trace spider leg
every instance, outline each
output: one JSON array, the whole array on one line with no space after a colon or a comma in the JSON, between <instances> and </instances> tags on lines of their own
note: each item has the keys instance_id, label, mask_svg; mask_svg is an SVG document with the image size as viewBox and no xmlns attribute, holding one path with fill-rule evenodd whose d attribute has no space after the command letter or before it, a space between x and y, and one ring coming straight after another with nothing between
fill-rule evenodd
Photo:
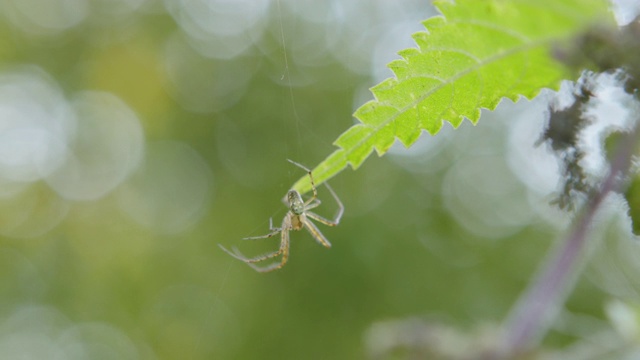
<instances>
[{"instance_id":1,"label":"spider leg","mask_svg":"<svg viewBox=\"0 0 640 360\"><path fill-rule=\"evenodd\" d=\"M237 259L242 261L255 270L259 272L270 272L282 268L287 262L289 255L289 231L292 229L290 216L286 216L283 221L282 228L271 230L278 230L261 237L247 238L248 239L255 239L271 237L279 232L281 233L281 241L279 250L251 258L244 256L235 246L232 251L230 251L219 244L219 247L228 254ZM265 267L261 267L254 264L259 262L280 256L282 255L280 262L274 263Z\"/></svg>"},{"instance_id":2,"label":"spider leg","mask_svg":"<svg viewBox=\"0 0 640 360\"><path fill-rule=\"evenodd\" d=\"M317 191L312 173L312 171L304 166L292 160L288 159L289 162L299 167L307 172L310 179L310 183L312 188L313 194L313 196L305 202L305 206L308 206L317 199ZM313 207L320 205L319 204L319 202L318 204Z\"/></svg>"},{"instance_id":3,"label":"spider leg","mask_svg":"<svg viewBox=\"0 0 640 360\"><path fill-rule=\"evenodd\" d=\"M263 239L272 237L282 231L282 229L280 228L273 228L275 229L271 229L271 232L265 235L252 237L247 237L241 239L243 240L250 240Z\"/></svg>"},{"instance_id":4,"label":"spider leg","mask_svg":"<svg viewBox=\"0 0 640 360\"><path fill-rule=\"evenodd\" d=\"M253 262L249 262L245 261L245 263L255 270L262 273L273 271L282 268L286 263L288 259L289 255L289 230L282 231L282 239L279 250L274 253L282 254L281 261L272 264L264 267L257 266Z\"/></svg>"},{"instance_id":5,"label":"spider leg","mask_svg":"<svg viewBox=\"0 0 640 360\"><path fill-rule=\"evenodd\" d=\"M344 212L344 206L336 194L328 183L324 184L338 204L338 211L332 221L311 211L306 211L305 214L309 217L326 225L331 226L335 226L339 224L341 219ZM309 210L314 208L307 208L304 210Z\"/></svg>"},{"instance_id":6,"label":"spider leg","mask_svg":"<svg viewBox=\"0 0 640 360\"><path fill-rule=\"evenodd\" d=\"M319 199L315 199L313 202L306 205L305 206L305 211L318 207L320 204L321 206L321 201Z\"/></svg>"},{"instance_id":7,"label":"spider leg","mask_svg":"<svg viewBox=\"0 0 640 360\"><path fill-rule=\"evenodd\" d=\"M277 228L273 227L272 217L271 219L270 217L270 222L269 227L271 232L265 235L260 236L248 237L242 238L242 240L253 240L260 239L269 238L273 236L282 231L282 228Z\"/></svg>"},{"instance_id":8,"label":"spider leg","mask_svg":"<svg viewBox=\"0 0 640 360\"><path fill-rule=\"evenodd\" d=\"M286 160L293 164L299 167L309 173L312 171L303 165L292 160L288 159Z\"/></svg>"},{"instance_id":9,"label":"spider leg","mask_svg":"<svg viewBox=\"0 0 640 360\"><path fill-rule=\"evenodd\" d=\"M339 224L338 223L321 216L313 212L309 211L308 211L304 213L307 217L317 221L325 225L330 226L336 226Z\"/></svg>"},{"instance_id":10,"label":"spider leg","mask_svg":"<svg viewBox=\"0 0 640 360\"><path fill-rule=\"evenodd\" d=\"M231 251L227 249L220 244L218 244L220 248L228 254L237 259L249 264L266 260L271 258L276 257L282 253L281 249L277 250L277 251L261 255L253 258L249 258L243 255L237 248L233 247Z\"/></svg>"},{"instance_id":11,"label":"spider leg","mask_svg":"<svg viewBox=\"0 0 640 360\"><path fill-rule=\"evenodd\" d=\"M301 220L306 229L307 229L316 241L322 245L327 248L328 248L332 247L330 243L315 225L309 219L305 217L301 217ZM306 213L307 216L312 213Z\"/></svg>"}]
</instances>

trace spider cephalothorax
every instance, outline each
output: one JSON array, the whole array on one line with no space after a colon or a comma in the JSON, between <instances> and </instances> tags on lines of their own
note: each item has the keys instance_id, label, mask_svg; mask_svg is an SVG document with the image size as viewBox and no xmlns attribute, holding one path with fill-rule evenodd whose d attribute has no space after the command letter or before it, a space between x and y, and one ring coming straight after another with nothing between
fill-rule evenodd
<instances>
[{"instance_id":1,"label":"spider cephalothorax","mask_svg":"<svg viewBox=\"0 0 640 360\"><path fill-rule=\"evenodd\" d=\"M287 194L287 203L290 211L297 215L302 215L305 209L305 204L300 193L295 190L290 190Z\"/></svg>"}]
</instances>

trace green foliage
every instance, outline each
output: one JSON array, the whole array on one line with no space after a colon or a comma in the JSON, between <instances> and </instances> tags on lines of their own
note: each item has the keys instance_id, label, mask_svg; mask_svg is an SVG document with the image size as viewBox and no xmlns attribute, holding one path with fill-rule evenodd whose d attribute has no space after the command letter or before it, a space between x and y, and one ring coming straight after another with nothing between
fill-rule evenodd
<instances>
[{"instance_id":1,"label":"green foliage","mask_svg":"<svg viewBox=\"0 0 640 360\"><path fill-rule=\"evenodd\" d=\"M436 6L443 16L432 17L423 23L427 31L413 34L417 47L400 51L401 59L393 61L388 65L395 75L372 88L375 99L364 104L353 114L360 122L341 134L334 144L340 147L313 170L316 183L320 184L343 170L349 164L356 170L374 150L381 157L398 138L406 147L412 146L424 129L434 136L441 128L445 120L457 128L465 117L475 124L479 120L481 108L493 110L504 97L515 101L521 96L532 99L544 88L557 89L561 80L577 78L576 74L551 56L554 46L573 37L590 25L609 14L606 2L598 0L542 0L518 1L496 0L488 1L458 0L454 3L447 1L435 1ZM310 190L309 178L303 177L292 187L302 193Z\"/></svg>"}]
</instances>

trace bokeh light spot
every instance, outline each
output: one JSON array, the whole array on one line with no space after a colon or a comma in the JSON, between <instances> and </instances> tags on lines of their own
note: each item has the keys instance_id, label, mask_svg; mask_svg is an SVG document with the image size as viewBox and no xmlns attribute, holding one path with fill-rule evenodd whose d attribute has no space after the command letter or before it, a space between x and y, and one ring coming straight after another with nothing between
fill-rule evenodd
<instances>
[{"instance_id":1,"label":"bokeh light spot","mask_svg":"<svg viewBox=\"0 0 640 360\"><path fill-rule=\"evenodd\" d=\"M36 181L47 175L60 166L66 156L66 143L70 117L72 113L61 91L53 82L47 74L37 67L23 67L0 75L0 177L10 181L21 182L29 182Z\"/></svg>"},{"instance_id":2,"label":"bokeh light spot","mask_svg":"<svg viewBox=\"0 0 640 360\"><path fill-rule=\"evenodd\" d=\"M25 32L40 35L52 35L73 27L80 23L88 16L89 6L87 0L49 0L45 1L37 0L4 0L0 2L0 8L7 19L17 28Z\"/></svg>"},{"instance_id":3,"label":"bokeh light spot","mask_svg":"<svg viewBox=\"0 0 640 360\"><path fill-rule=\"evenodd\" d=\"M69 145L71 153L62 165L46 179L47 183L63 197L72 200L94 200L104 196L122 182L137 166L141 158L144 141L142 129L137 117L129 107L116 97L108 93L86 91L77 95L72 103L77 117L77 122Z\"/></svg>"},{"instance_id":4,"label":"bokeh light spot","mask_svg":"<svg viewBox=\"0 0 640 360\"><path fill-rule=\"evenodd\" d=\"M255 39L259 39L265 25L265 14L270 4L270 0L165 0L166 8L187 35L190 43L204 56L220 59L228 59L238 56L253 44Z\"/></svg>"},{"instance_id":5,"label":"bokeh light spot","mask_svg":"<svg viewBox=\"0 0 640 360\"><path fill-rule=\"evenodd\" d=\"M200 155L187 145L181 143L164 141L166 142L151 143L147 148L145 159L141 167L130 180L125 183L117 192L118 201L122 210L138 223L159 234L175 234L185 230L189 226L196 222L205 212L208 207L211 193L210 185L212 180L211 171Z\"/></svg>"}]
</instances>

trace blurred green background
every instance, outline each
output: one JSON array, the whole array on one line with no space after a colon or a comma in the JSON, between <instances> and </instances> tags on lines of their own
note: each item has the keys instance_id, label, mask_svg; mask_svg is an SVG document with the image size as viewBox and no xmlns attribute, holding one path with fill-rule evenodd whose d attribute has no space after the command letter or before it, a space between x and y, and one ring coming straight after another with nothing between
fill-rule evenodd
<instances>
[{"instance_id":1,"label":"blurred green background","mask_svg":"<svg viewBox=\"0 0 640 360\"><path fill-rule=\"evenodd\" d=\"M485 112L478 127L466 122L455 131L448 126L434 138L426 135L410 150L397 146L383 158L371 157L358 171L346 170L330 182L347 208L342 223L333 229L318 225L334 246L330 251L321 247L304 231L292 233L291 258L286 267L274 273L259 274L222 252L217 245L237 246L248 256L277 248L278 239L241 243L240 238L267 233L270 216L278 225L287 210L279 200L303 173L285 160L291 159L312 167L333 151L332 141L354 123L350 113L371 97L367 89L392 74L385 67L399 49L412 46L410 34L421 29L420 21L436 13L428 1L160 0L0 0L0 359L359 359L371 355L371 326L382 321L418 317L468 329L485 322L501 322L550 245L568 225L568 217L548 204L558 183L557 162L544 146L533 147L541 132L549 93L532 102L504 103L493 113ZM567 305L575 313L600 316L604 295L589 282L581 282ZM331 217L336 209L327 190L320 186L320 214ZM549 344L567 342L570 335L554 334Z\"/></svg>"}]
</instances>

